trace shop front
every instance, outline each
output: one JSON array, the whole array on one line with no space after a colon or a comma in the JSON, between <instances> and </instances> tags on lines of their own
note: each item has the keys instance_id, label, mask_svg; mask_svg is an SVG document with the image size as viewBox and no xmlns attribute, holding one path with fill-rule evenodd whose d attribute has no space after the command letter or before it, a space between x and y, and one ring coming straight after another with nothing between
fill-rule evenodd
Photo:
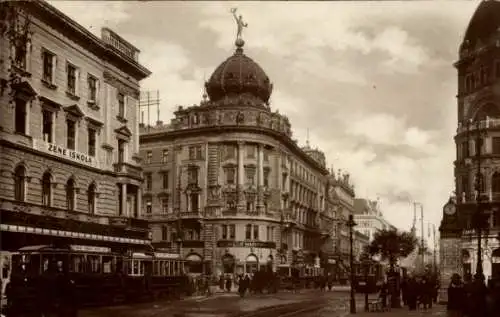
<instances>
[{"instance_id":1,"label":"shop front","mask_svg":"<svg viewBox=\"0 0 500 317\"><path fill-rule=\"evenodd\" d=\"M274 242L256 241L236 241L220 240L217 242L218 252L216 267L219 273L228 274L235 274L254 273L260 270L274 270L275 261L274 259L276 252L275 248L276 246Z\"/></svg>"},{"instance_id":2,"label":"shop front","mask_svg":"<svg viewBox=\"0 0 500 317\"><path fill-rule=\"evenodd\" d=\"M259 262L257 257L255 254L251 254L247 256L245 260L245 273L254 273L258 271L259 269Z\"/></svg>"},{"instance_id":3,"label":"shop front","mask_svg":"<svg viewBox=\"0 0 500 317\"><path fill-rule=\"evenodd\" d=\"M186 262L185 266L187 271L187 273L194 275L202 274L204 270L203 259L199 254L195 253L191 253L186 256Z\"/></svg>"}]
</instances>

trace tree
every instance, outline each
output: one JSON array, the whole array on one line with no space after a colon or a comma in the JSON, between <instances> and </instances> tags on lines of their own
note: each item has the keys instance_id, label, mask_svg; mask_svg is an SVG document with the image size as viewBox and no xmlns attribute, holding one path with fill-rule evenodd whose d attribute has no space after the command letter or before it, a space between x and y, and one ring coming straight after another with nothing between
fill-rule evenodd
<instances>
[{"instance_id":1,"label":"tree","mask_svg":"<svg viewBox=\"0 0 500 317\"><path fill-rule=\"evenodd\" d=\"M375 233L374 239L368 247L366 251L371 255L379 255L382 260L387 260L393 270L398 259L406 257L414 251L417 245L417 239L411 232L400 232L395 229L390 230L382 230Z\"/></svg>"}]
</instances>

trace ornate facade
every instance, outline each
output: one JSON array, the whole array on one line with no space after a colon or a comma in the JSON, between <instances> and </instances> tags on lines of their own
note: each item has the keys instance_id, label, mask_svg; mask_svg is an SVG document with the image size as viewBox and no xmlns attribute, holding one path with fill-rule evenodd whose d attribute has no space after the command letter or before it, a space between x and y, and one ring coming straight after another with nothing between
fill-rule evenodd
<instances>
[{"instance_id":1,"label":"ornate facade","mask_svg":"<svg viewBox=\"0 0 500 317\"><path fill-rule=\"evenodd\" d=\"M262 267L288 267L296 264L306 268L320 267L322 253L333 252L333 220L335 216L334 202L328 199L329 172L325 167L325 155L319 150L299 146L292 138L291 125L287 117L271 109L268 102L273 87L268 77L259 65L243 53L244 42L239 38L236 42L236 52L216 69L205 86L206 93L199 105L178 108L170 124L142 127L140 140L145 180L143 203L146 218L150 220L155 247L179 250L188 261L191 273L250 272Z\"/></svg>"},{"instance_id":2,"label":"ornate facade","mask_svg":"<svg viewBox=\"0 0 500 317\"><path fill-rule=\"evenodd\" d=\"M137 101L140 81L151 73L138 63L138 50L109 29L102 29L102 38L97 37L44 1L2 3L0 10L9 15L2 18L2 30L7 30L0 38L0 172L1 250L15 250L25 245L36 244L70 243L90 245L102 245L124 249L150 245L148 224L139 217L142 178L139 157L139 126Z\"/></svg>"},{"instance_id":3,"label":"ornate facade","mask_svg":"<svg viewBox=\"0 0 500 317\"><path fill-rule=\"evenodd\" d=\"M357 224L356 230L358 230L369 238L369 241L372 241L375 233L381 230L390 230L396 228L388 222L384 217L379 205L378 201L372 201L365 199L361 198L357 198L354 202L355 213L354 214L354 219Z\"/></svg>"},{"instance_id":4,"label":"ornate facade","mask_svg":"<svg viewBox=\"0 0 500 317\"><path fill-rule=\"evenodd\" d=\"M500 1L483 1L478 6L469 24L459 51L459 59L455 64L458 74L458 126L455 138L457 157L454 163L456 197L445 206L440 231L440 257L441 271L444 285L448 284L451 273L474 274L476 269L477 237L475 216L478 210L477 195L483 202L485 218L483 222L483 261L484 273L487 279L494 275L500 276L500 253L499 242L496 238L500 228L500 134L499 130L500 120ZM476 179L479 170L480 179ZM451 209L450 204L457 207ZM482 155L477 155L478 149Z\"/></svg>"}]
</instances>

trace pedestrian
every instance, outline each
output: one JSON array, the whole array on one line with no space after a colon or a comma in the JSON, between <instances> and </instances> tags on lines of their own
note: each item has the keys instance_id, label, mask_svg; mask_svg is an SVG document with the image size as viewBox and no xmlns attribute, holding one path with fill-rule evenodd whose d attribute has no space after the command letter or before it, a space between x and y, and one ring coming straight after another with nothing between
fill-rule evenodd
<instances>
[{"instance_id":1,"label":"pedestrian","mask_svg":"<svg viewBox=\"0 0 500 317\"><path fill-rule=\"evenodd\" d=\"M406 275L405 278L404 276L400 285L402 296L403 304L405 307L408 303L407 302L407 292L408 282L408 278Z\"/></svg>"},{"instance_id":2,"label":"pedestrian","mask_svg":"<svg viewBox=\"0 0 500 317\"><path fill-rule=\"evenodd\" d=\"M418 284L415 278L416 277L410 277L408 281L406 294L407 304L408 306L410 311L412 311L416 310L417 306L418 292Z\"/></svg>"},{"instance_id":3,"label":"pedestrian","mask_svg":"<svg viewBox=\"0 0 500 317\"><path fill-rule=\"evenodd\" d=\"M219 282L219 287L221 291L224 291L225 285L224 280L225 282L224 277L224 276L221 272Z\"/></svg>"},{"instance_id":4,"label":"pedestrian","mask_svg":"<svg viewBox=\"0 0 500 317\"><path fill-rule=\"evenodd\" d=\"M228 275L226 277L226 285L225 283L226 288L226 292L230 292L232 287L232 282L231 277L232 276Z\"/></svg>"},{"instance_id":5,"label":"pedestrian","mask_svg":"<svg viewBox=\"0 0 500 317\"><path fill-rule=\"evenodd\" d=\"M456 273L452 275L450 284L448 288L447 317L460 317L464 316L465 305L464 300L465 302L466 296L464 286L461 281L460 276Z\"/></svg>"},{"instance_id":6,"label":"pedestrian","mask_svg":"<svg viewBox=\"0 0 500 317\"><path fill-rule=\"evenodd\" d=\"M420 283L420 301L423 306L423 309L426 310L432 307L432 303L431 294L432 292L431 285L428 281L426 277L423 277Z\"/></svg>"}]
</instances>

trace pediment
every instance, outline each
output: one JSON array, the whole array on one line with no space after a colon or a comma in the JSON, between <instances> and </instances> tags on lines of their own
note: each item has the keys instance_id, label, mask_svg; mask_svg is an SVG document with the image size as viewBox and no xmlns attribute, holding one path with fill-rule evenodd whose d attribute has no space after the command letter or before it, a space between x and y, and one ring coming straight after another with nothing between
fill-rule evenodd
<instances>
[{"instance_id":1,"label":"pediment","mask_svg":"<svg viewBox=\"0 0 500 317\"><path fill-rule=\"evenodd\" d=\"M132 136L132 132L130 130L127 126L123 126L117 129L115 129L115 132L119 134L123 135L127 137L131 137Z\"/></svg>"},{"instance_id":2,"label":"pediment","mask_svg":"<svg viewBox=\"0 0 500 317\"><path fill-rule=\"evenodd\" d=\"M85 115L81 108L76 104L70 106L64 107L64 111L75 116L80 118L84 116Z\"/></svg>"},{"instance_id":3,"label":"pediment","mask_svg":"<svg viewBox=\"0 0 500 317\"><path fill-rule=\"evenodd\" d=\"M33 87L31 86L29 82L25 81L22 82L13 84L11 87L16 93L16 95L18 95L26 97L26 98L31 99L35 96L37 95L37 94Z\"/></svg>"},{"instance_id":4,"label":"pediment","mask_svg":"<svg viewBox=\"0 0 500 317\"><path fill-rule=\"evenodd\" d=\"M86 117L85 119L89 124L99 128L101 128L104 124L101 122L89 117Z\"/></svg>"},{"instance_id":5,"label":"pediment","mask_svg":"<svg viewBox=\"0 0 500 317\"><path fill-rule=\"evenodd\" d=\"M58 110L62 108L62 105L46 97L42 96L39 97L43 107L46 107L51 108L54 110Z\"/></svg>"}]
</instances>

